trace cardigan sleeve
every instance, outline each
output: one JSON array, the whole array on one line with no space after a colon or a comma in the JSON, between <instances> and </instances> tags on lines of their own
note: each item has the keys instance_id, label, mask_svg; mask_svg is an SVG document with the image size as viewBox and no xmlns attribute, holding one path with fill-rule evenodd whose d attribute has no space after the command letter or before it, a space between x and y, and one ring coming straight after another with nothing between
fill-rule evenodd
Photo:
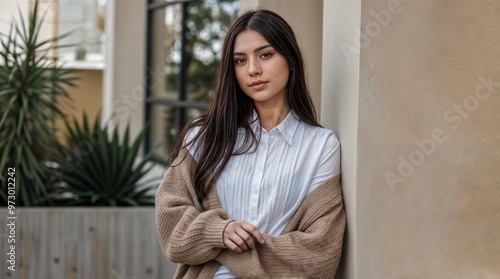
<instances>
[{"instance_id":1,"label":"cardigan sleeve","mask_svg":"<svg viewBox=\"0 0 500 279\"><path fill-rule=\"evenodd\" d=\"M282 235L275 237L265 235L266 244L258 245L255 249L239 253L228 250L223 251L216 259L235 275L241 278L329 278L333 278L341 255L345 222L345 217L340 186L340 172L333 177L327 180L307 196L290 222Z\"/></svg>"},{"instance_id":2,"label":"cardigan sleeve","mask_svg":"<svg viewBox=\"0 0 500 279\"><path fill-rule=\"evenodd\" d=\"M173 262L191 265L203 264L213 259L225 248L222 237L223 231L229 221L224 210L219 208L203 211L196 197L193 185L193 176L197 162L185 148L180 153L177 159L168 170L156 193L155 207L158 236L163 253Z\"/></svg>"}]
</instances>

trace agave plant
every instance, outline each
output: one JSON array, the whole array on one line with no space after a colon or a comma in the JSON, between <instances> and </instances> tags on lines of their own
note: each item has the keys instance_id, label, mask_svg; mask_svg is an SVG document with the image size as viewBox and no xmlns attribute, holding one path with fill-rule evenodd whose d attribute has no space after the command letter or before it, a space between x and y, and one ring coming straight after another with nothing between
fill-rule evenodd
<instances>
[{"instance_id":1,"label":"agave plant","mask_svg":"<svg viewBox=\"0 0 500 279\"><path fill-rule=\"evenodd\" d=\"M67 88L73 85L74 78L71 71L56 65L54 57L50 57L49 53L51 49L57 46L58 41L69 34L59 36L46 40L39 40L39 35L44 18L38 19L38 1L36 1L27 24L21 19L12 23L8 34L1 34L0 67L0 204L7 204L7 181L5 172L8 168L15 171L16 205L32 206L45 204L41 201L46 201L47 189L47 175L41 161L47 158L47 150L51 149L56 142L55 137L55 121L63 116L57 104L69 98Z\"/></svg>"},{"instance_id":2,"label":"agave plant","mask_svg":"<svg viewBox=\"0 0 500 279\"><path fill-rule=\"evenodd\" d=\"M90 128L86 114L84 114L81 126L75 119L72 126L65 120L68 136L69 146L60 150L59 155L54 155L57 166L50 168L58 180L58 188L54 193L60 195L58 204L68 205L97 206L129 206L154 205L154 195L150 193L158 183L159 178L155 178L142 182L143 186L139 186L139 180L155 166L150 161L154 150L144 156L137 162L138 155L147 127L143 129L135 139L129 145L129 125L125 128L124 136L120 139L117 126L110 133L107 125L101 126L98 116Z\"/></svg>"}]
</instances>

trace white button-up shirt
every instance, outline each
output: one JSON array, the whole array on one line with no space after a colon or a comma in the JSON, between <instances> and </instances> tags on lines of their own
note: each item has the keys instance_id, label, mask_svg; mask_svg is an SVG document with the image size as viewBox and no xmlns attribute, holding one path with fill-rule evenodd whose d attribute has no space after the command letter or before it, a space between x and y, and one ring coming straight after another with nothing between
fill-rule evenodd
<instances>
[{"instance_id":1,"label":"white button-up shirt","mask_svg":"<svg viewBox=\"0 0 500 279\"><path fill-rule=\"evenodd\" d=\"M252 147L248 153L231 157L227 165L216 182L217 192L222 206L226 211L230 219L242 220L254 225L261 233L277 236L281 234L306 196L323 182L334 175L340 168L340 149L339 142L333 131L324 128L312 126L302 121L291 111L283 121L269 132L262 128L259 121L253 121L250 125L258 139L260 132L260 141L256 150ZM234 278L225 267L221 266L213 278ZM239 128L235 150L242 145L245 137L245 129ZM199 129L195 128L187 135L187 140L191 139ZM197 154L192 154L196 161L200 158ZM190 152L194 152L195 148L190 148ZM254 112L254 120L258 115Z\"/></svg>"}]
</instances>

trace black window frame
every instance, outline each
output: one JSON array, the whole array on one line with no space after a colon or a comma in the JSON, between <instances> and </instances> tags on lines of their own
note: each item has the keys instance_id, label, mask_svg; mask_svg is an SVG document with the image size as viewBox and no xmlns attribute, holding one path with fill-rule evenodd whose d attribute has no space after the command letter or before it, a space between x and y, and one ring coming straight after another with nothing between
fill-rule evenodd
<instances>
[{"instance_id":1,"label":"black window frame","mask_svg":"<svg viewBox=\"0 0 500 279\"><path fill-rule=\"evenodd\" d=\"M187 99L186 82L187 73L186 56L186 46L187 42L186 37L187 27L186 23L188 15L188 7L190 3L203 1L201 0L176 0L157 3L153 3L154 0L148 0L146 43L146 56L145 79L146 86L145 95L145 119L146 123L151 123L151 110L154 105L162 105L166 107L172 107L176 108L176 128L179 133L187 123L185 111L191 108L207 110L209 103L207 102L192 101ZM182 5L181 12L182 12L181 21L181 59L179 67L178 84L177 92L178 96L178 100L168 100L164 98L152 96L153 78L147 71L152 68L152 44L153 28L155 28L153 21L152 13L161 9L165 9L173 5ZM150 152L153 147L151 142L152 138L151 133L151 125L147 129L145 136L144 154ZM153 155L151 160L164 163L166 158L158 158L158 156Z\"/></svg>"}]
</instances>

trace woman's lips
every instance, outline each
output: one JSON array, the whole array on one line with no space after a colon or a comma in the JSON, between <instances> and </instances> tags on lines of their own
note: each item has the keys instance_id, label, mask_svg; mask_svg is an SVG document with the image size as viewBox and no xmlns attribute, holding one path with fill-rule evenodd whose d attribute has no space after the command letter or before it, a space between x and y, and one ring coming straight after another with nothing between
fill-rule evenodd
<instances>
[{"instance_id":1,"label":"woman's lips","mask_svg":"<svg viewBox=\"0 0 500 279\"><path fill-rule=\"evenodd\" d=\"M267 85L268 82L262 81L257 81L259 82L254 82L250 84L250 87L256 90L259 90L263 88Z\"/></svg>"}]
</instances>

